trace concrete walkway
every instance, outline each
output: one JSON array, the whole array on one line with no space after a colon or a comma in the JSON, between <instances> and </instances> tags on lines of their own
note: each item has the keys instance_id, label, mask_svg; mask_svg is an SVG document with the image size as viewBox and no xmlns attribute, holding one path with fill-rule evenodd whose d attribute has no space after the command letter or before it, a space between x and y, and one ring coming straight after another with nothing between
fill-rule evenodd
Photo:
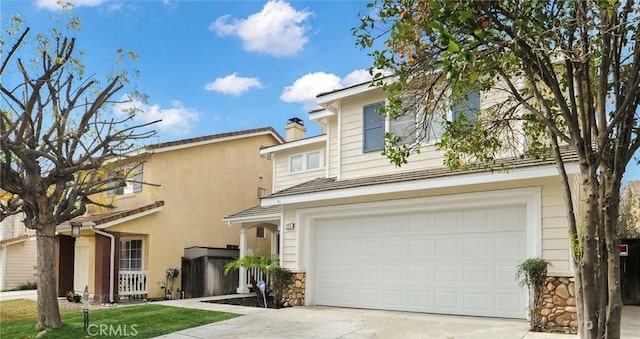
<instances>
[{"instance_id":1,"label":"concrete walkway","mask_svg":"<svg viewBox=\"0 0 640 339\"><path fill-rule=\"evenodd\" d=\"M278 310L207 303L199 302L210 298L167 301L159 303L170 306L222 311L245 315L233 319L184 330L159 337L176 339L213 338L359 338L475 338L508 339L520 338L533 339L577 339L576 335L570 335L539 333L528 333L528 321L521 320L439 315L404 312L365 310L344 308L312 306L288 308Z\"/></svg>"},{"instance_id":2,"label":"concrete walkway","mask_svg":"<svg viewBox=\"0 0 640 339\"><path fill-rule=\"evenodd\" d=\"M20 290L18 291L17 291L0 292L0 301L10 300L21 299L37 300L37 290Z\"/></svg>"}]
</instances>

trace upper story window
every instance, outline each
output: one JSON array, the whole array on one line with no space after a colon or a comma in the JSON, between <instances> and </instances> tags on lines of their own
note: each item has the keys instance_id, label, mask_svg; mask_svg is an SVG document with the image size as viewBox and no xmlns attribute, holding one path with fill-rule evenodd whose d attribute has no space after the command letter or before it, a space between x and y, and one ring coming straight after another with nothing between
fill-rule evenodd
<instances>
[{"instance_id":1,"label":"upper story window","mask_svg":"<svg viewBox=\"0 0 640 339\"><path fill-rule=\"evenodd\" d=\"M406 112L395 119L387 119L377 111L384 103L378 103L370 105L364 107L363 126L363 152L381 151L384 147L384 138L385 130L401 138L404 144L414 144L419 134L424 144L433 144L440 139L444 129L444 124L446 120L454 121L461 115L465 115L468 121L472 121L476 118L474 116L480 109L480 94L476 90L465 99L451 105L449 112L441 111L443 112L420 117L413 111ZM418 127L424 128L424 131L419 131Z\"/></svg>"},{"instance_id":2,"label":"upper story window","mask_svg":"<svg viewBox=\"0 0 640 339\"><path fill-rule=\"evenodd\" d=\"M384 116L380 114L379 109L385 104L382 102L364 106L363 113L363 152L381 151L384 147L385 120Z\"/></svg>"},{"instance_id":3,"label":"upper story window","mask_svg":"<svg viewBox=\"0 0 640 339\"><path fill-rule=\"evenodd\" d=\"M290 158L290 172L297 172L311 170L319 169L324 167L324 151L313 151L305 153L293 155Z\"/></svg>"},{"instance_id":4,"label":"upper story window","mask_svg":"<svg viewBox=\"0 0 640 339\"><path fill-rule=\"evenodd\" d=\"M460 115L466 116L467 120L471 122L474 118L474 116L480 109L480 95L478 91L473 91L468 97L464 99L459 102L453 104L451 110L451 120L456 121Z\"/></svg>"},{"instance_id":5,"label":"upper story window","mask_svg":"<svg viewBox=\"0 0 640 339\"><path fill-rule=\"evenodd\" d=\"M118 171L117 174L120 177L125 176L128 172L128 177L125 183L125 186L121 186L107 191L107 196L118 195L125 195L140 192L142 191L143 173L143 168L142 164L141 164L132 169L123 169ZM113 177L116 175L112 174L109 176Z\"/></svg>"}]
</instances>

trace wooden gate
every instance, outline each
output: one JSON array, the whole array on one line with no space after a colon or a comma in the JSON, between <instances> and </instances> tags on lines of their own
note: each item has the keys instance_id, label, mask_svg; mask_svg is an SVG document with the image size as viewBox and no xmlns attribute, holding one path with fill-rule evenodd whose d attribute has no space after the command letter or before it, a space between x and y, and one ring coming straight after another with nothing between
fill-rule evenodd
<instances>
[{"instance_id":1,"label":"wooden gate","mask_svg":"<svg viewBox=\"0 0 640 339\"><path fill-rule=\"evenodd\" d=\"M202 256L191 259L182 257L182 288L185 294L185 298L192 298L231 294L235 293L238 280L238 270L231 270L228 275L224 276L224 265L236 259L227 257Z\"/></svg>"}]
</instances>

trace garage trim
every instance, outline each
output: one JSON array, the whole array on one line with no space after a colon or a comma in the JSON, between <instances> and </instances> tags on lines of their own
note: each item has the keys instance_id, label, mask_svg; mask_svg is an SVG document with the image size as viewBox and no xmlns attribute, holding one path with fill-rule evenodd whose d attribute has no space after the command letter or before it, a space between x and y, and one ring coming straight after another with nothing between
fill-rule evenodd
<instances>
[{"instance_id":1,"label":"garage trim","mask_svg":"<svg viewBox=\"0 0 640 339\"><path fill-rule=\"evenodd\" d=\"M341 217L367 216L373 207L377 212L394 212L435 211L449 209L453 207L466 208L472 208L488 206L526 204L526 225L527 257L539 257L542 253L542 217L541 188L537 187L458 194L429 197L381 201L301 209L297 210L296 224L302 226L296 228L297 236L297 272L306 272L305 300L308 305L315 305L314 286L314 264L315 243L311 237L315 234L313 229L316 220Z\"/></svg>"}]
</instances>

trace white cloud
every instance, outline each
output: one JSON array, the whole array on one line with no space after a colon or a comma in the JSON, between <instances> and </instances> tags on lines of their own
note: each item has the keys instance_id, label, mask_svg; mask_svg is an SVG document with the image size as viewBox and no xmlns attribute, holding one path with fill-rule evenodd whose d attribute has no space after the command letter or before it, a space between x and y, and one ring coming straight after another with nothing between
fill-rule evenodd
<instances>
[{"instance_id":1,"label":"white cloud","mask_svg":"<svg viewBox=\"0 0 640 339\"><path fill-rule=\"evenodd\" d=\"M221 36L235 35L242 39L244 50L255 52L260 52L279 57L290 56L294 55L301 51L310 38L306 35L307 27L303 24L313 13L304 10L298 11L285 2L278 0L271 0L266 3L260 12L251 15L244 19L237 19L227 15L218 18L208 27Z\"/></svg>"},{"instance_id":2,"label":"white cloud","mask_svg":"<svg viewBox=\"0 0 640 339\"><path fill-rule=\"evenodd\" d=\"M344 87L348 87L354 85L363 83L371 80L372 78L368 70L363 69L359 69L354 71L353 71L345 76L341 82L341 83Z\"/></svg>"},{"instance_id":3,"label":"white cloud","mask_svg":"<svg viewBox=\"0 0 640 339\"><path fill-rule=\"evenodd\" d=\"M150 105L135 99L132 100L128 95L124 95L121 99L121 103L115 103L114 112L119 115L129 114L132 110L136 109L135 121L139 123L147 123L158 120L163 120L152 126L159 131L175 135L187 134L194 123L199 120L200 112L194 109L186 107L179 101L172 101L170 108L163 108L158 105Z\"/></svg>"},{"instance_id":4,"label":"white cloud","mask_svg":"<svg viewBox=\"0 0 640 339\"><path fill-rule=\"evenodd\" d=\"M310 110L318 107L316 103L316 96L321 93L339 89L366 82L371 80L368 70L359 69L347 74L343 79L332 73L318 72L306 74L296 80L292 85L285 87L280 97L281 101L292 103L302 103L306 110Z\"/></svg>"},{"instance_id":5,"label":"white cloud","mask_svg":"<svg viewBox=\"0 0 640 339\"><path fill-rule=\"evenodd\" d=\"M62 3L71 3L75 7L80 7L84 6L91 7L97 6L107 1L108 0L62 0ZM37 0L36 5L40 8L44 8L52 10L56 10L61 9L61 7L57 0Z\"/></svg>"},{"instance_id":6,"label":"white cloud","mask_svg":"<svg viewBox=\"0 0 640 339\"><path fill-rule=\"evenodd\" d=\"M253 88L262 88L262 84L260 82L258 78L242 77L237 76L235 72L222 78L218 78L211 82L205 85L205 89L208 91L212 91L221 93L227 95L239 96L241 94Z\"/></svg>"}]
</instances>

